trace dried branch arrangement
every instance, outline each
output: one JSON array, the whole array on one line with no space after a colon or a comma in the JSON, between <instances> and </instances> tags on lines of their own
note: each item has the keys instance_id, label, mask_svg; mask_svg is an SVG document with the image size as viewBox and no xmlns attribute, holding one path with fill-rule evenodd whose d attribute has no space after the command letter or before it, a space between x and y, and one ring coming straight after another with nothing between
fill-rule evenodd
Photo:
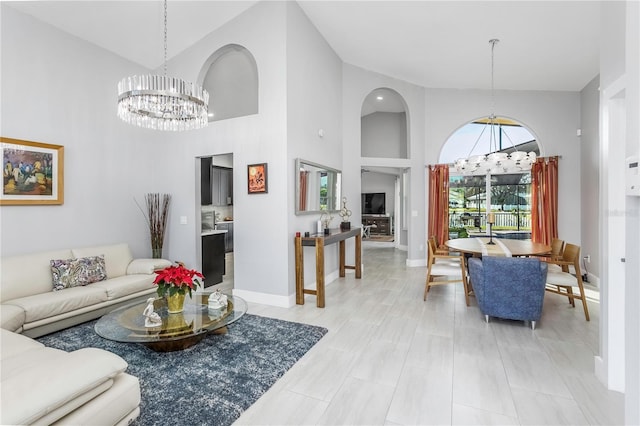
<instances>
[{"instance_id":1,"label":"dried branch arrangement","mask_svg":"<svg viewBox=\"0 0 640 426\"><path fill-rule=\"evenodd\" d=\"M169 194L149 193L145 195L146 207L146 213L141 209L144 215L148 225L150 234L152 251L154 257L161 257L161 253L163 246L164 237L167 223L171 195Z\"/></svg>"}]
</instances>

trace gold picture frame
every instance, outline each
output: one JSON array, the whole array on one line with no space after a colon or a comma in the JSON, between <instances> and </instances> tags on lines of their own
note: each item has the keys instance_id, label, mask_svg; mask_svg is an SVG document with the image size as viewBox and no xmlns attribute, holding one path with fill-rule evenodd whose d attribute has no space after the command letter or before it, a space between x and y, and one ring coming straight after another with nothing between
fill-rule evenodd
<instances>
[{"instance_id":1,"label":"gold picture frame","mask_svg":"<svg viewBox=\"0 0 640 426\"><path fill-rule=\"evenodd\" d=\"M1 137L0 138L0 147L3 159L3 185L0 191L0 205L62 205L64 200L64 149L63 145L58 145Z\"/></svg>"}]
</instances>

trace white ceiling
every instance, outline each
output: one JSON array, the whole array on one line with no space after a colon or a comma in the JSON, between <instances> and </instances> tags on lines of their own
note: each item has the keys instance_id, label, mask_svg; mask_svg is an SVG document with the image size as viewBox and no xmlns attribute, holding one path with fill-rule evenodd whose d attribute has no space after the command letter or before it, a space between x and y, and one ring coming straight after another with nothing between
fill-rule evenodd
<instances>
[{"instance_id":1,"label":"white ceiling","mask_svg":"<svg viewBox=\"0 0 640 426\"><path fill-rule=\"evenodd\" d=\"M599 73L600 5L598 1L481 1L303 1L298 2L309 18L344 62L426 87L435 88L473 88L486 89L490 87L490 38L501 39L495 50L495 89L579 91ZM2 2L8 5L151 69L161 66L163 62L163 9L161 1L46 1ZM176 55L253 5L255 1L202 1L169 0L168 25L169 57Z\"/></svg>"}]
</instances>

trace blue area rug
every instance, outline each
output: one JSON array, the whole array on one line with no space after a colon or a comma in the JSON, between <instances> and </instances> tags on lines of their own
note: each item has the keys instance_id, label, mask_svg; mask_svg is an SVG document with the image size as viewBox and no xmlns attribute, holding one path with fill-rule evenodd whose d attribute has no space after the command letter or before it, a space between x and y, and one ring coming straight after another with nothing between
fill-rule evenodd
<instances>
[{"instance_id":1,"label":"blue area rug","mask_svg":"<svg viewBox=\"0 0 640 426\"><path fill-rule=\"evenodd\" d=\"M211 334L196 345L182 351L160 353L138 344L119 343L101 338L94 331L95 320L36 339L47 346L69 351L85 347L98 347L119 355L129 363L128 373L139 378L141 389L141 414L134 425L230 425L272 385L328 331L324 328L247 314L243 318L228 326L228 334Z\"/></svg>"}]
</instances>

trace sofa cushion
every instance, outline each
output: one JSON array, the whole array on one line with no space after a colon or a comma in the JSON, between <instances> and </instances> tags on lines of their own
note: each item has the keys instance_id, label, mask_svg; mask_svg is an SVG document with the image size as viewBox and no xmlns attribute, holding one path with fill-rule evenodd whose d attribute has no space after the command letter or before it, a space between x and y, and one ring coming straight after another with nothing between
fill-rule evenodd
<instances>
[{"instance_id":1,"label":"sofa cushion","mask_svg":"<svg viewBox=\"0 0 640 426\"><path fill-rule=\"evenodd\" d=\"M62 291L50 292L15 299L5 302L8 304L18 306L25 311L25 323L29 323L58 315L78 309L96 304L107 300L107 294L105 288L95 287L99 283L89 286L68 288Z\"/></svg>"},{"instance_id":2,"label":"sofa cushion","mask_svg":"<svg viewBox=\"0 0 640 426\"><path fill-rule=\"evenodd\" d=\"M43 346L41 347L34 347L28 348L22 347L22 350L12 356L5 356L3 353L2 366L2 370L0 374L0 380L4 381L12 377L21 375L35 366L33 365L49 364L51 368L56 368L57 364L62 363L68 353L62 350Z\"/></svg>"},{"instance_id":3,"label":"sofa cushion","mask_svg":"<svg viewBox=\"0 0 640 426\"><path fill-rule=\"evenodd\" d=\"M73 259L55 259L50 261L53 285L53 290L56 291L71 287L87 285L96 282L102 281L107 278L104 258L103 254L98 256L92 256Z\"/></svg>"},{"instance_id":4,"label":"sofa cushion","mask_svg":"<svg viewBox=\"0 0 640 426\"><path fill-rule=\"evenodd\" d=\"M113 278L125 275L129 264L133 259L133 257L129 247L125 242L120 244L72 249L73 256L77 258L104 255L107 277L109 278Z\"/></svg>"},{"instance_id":5,"label":"sofa cushion","mask_svg":"<svg viewBox=\"0 0 640 426\"><path fill-rule=\"evenodd\" d=\"M42 348L43 358L36 363L36 357L32 358L30 368L24 370L18 375L12 375L2 379L2 387L12 392L4 392L1 401L1 413L0 424L30 424L88 393L94 393L95 388L100 388L101 392L106 390L110 385L104 386L127 368L127 363L120 357L107 351L95 348L86 348L68 353L47 348ZM29 398L24 397L29 394Z\"/></svg>"},{"instance_id":6,"label":"sofa cushion","mask_svg":"<svg viewBox=\"0 0 640 426\"><path fill-rule=\"evenodd\" d=\"M132 424L131 420L139 416L139 407L141 399L140 394L140 387L138 378L125 373L117 375L114 379L111 387L97 398L92 399L71 412L60 420L60 424L73 425L125 425ZM51 417L58 413L52 413L39 419L39 423L48 424L51 422Z\"/></svg>"},{"instance_id":7,"label":"sofa cushion","mask_svg":"<svg viewBox=\"0 0 640 426\"><path fill-rule=\"evenodd\" d=\"M153 282L155 275L139 274L127 275L111 279L90 285L93 288L99 288L106 292L107 300L112 300L117 299L146 290L155 289Z\"/></svg>"},{"instance_id":8,"label":"sofa cushion","mask_svg":"<svg viewBox=\"0 0 640 426\"><path fill-rule=\"evenodd\" d=\"M50 260L55 259L64 259L73 257L71 250L57 250L24 255L2 257L2 268L0 268L0 285L2 290L0 293L0 301L5 301L43 293L51 293L52 285L52 277L50 265Z\"/></svg>"},{"instance_id":9,"label":"sofa cushion","mask_svg":"<svg viewBox=\"0 0 640 426\"><path fill-rule=\"evenodd\" d=\"M5 361L3 360L21 355L26 352L33 349L41 349L45 347L42 343L36 341L23 335L11 332L5 329L0 329L0 341L3 343L0 346L0 360ZM5 374L9 371L8 366L3 363L0 373Z\"/></svg>"},{"instance_id":10,"label":"sofa cushion","mask_svg":"<svg viewBox=\"0 0 640 426\"><path fill-rule=\"evenodd\" d=\"M172 265L171 261L164 259L157 259L134 259L128 266L126 273L129 274L151 274L155 271L160 270Z\"/></svg>"},{"instance_id":11,"label":"sofa cushion","mask_svg":"<svg viewBox=\"0 0 640 426\"><path fill-rule=\"evenodd\" d=\"M19 331L24 323L25 319L25 311L21 307L13 305L5 304L0 306L0 328L11 331Z\"/></svg>"}]
</instances>

